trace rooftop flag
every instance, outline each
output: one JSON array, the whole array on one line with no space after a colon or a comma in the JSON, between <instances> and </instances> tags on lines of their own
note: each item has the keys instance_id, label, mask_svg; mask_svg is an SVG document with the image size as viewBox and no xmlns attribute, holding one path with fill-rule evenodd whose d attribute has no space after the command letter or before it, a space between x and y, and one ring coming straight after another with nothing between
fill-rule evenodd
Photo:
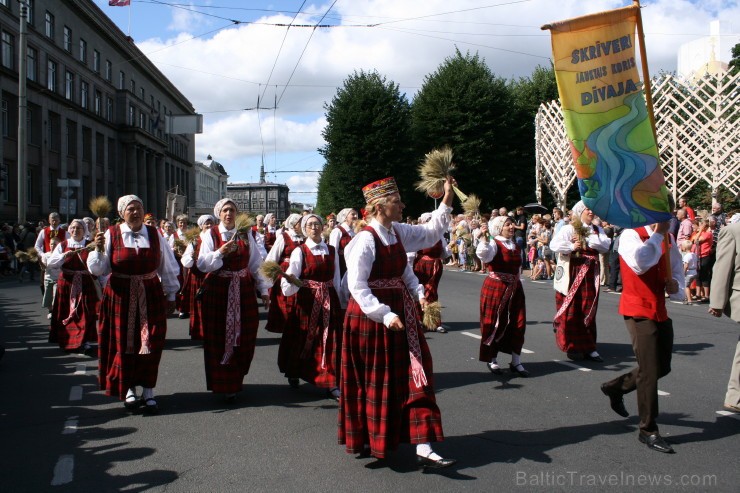
<instances>
[{"instance_id":1,"label":"rooftop flag","mask_svg":"<svg viewBox=\"0 0 740 493\"><path fill-rule=\"evenodd\" d=\"M109 6L129 6L131 1L132 0L109 0Z\"/></svg>"},{"instance_id":2,"label":"rooftop flag","mask_svg":"<svg viewBox=\"0 0 740 493\"><path fill-rule=\"evenodd\" d=\"M576 170L579 190L583 201L595 214L613 224L630 228L668 220L671 214L664 177L660 166L651 107L646 106L645 93L637 68L636 27L641 26L639 5L632 6L571 19L543 26L551 31L555 73L568 137Z\"/></svg>"}]
</instances>

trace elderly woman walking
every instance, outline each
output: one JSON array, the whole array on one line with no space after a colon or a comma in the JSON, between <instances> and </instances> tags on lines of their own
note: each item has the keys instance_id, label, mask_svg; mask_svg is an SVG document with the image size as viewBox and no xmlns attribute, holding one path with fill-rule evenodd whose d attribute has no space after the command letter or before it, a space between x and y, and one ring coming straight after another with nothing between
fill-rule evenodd
<instances>
[{"instance_id":1,"label":"elderly woman walking","mask_svg":"<svg viewBox=\"0 0 740 493\"><path fill-rule=\"evenodd\" d=\"M204 357L207 389L216 393L224 394L227 402L235 402L236 394L242 390L244 376L249 372L255 349L259 321L255 288L258 289L265 304L269 304L268 288L270 283L258 273L262 260L257 248L256 241L250 230L242 234L236 229L237 204L228 198L223 198L214 207L214 216L219 218L220 224L201 233L201 245L197 263L198 269L206 274L203 284L202 319L204 338Z\"/></svg>"},{"instance_id":2,"label":"elderly woman walking","mask_svg":"<svg viewBox=\"0 0 740 493\"><path fill-rule=\"evenodd\" d=\"M187 275L182 291L182 295L189 313L189 334L192 340L203 340L202 309L201 299L197 296L202 286L205 274L199 270L196 264L200 252L200 248L202 241L200 234L193 241L189 243L182 257L182 266L186 269ZM197 221L198 226L202 232L209 230L215 224L215 220L214 216L206 214L199 217Z\"/></svg>"},{"instance_id":3,"label":"elderly woman walking","mask_svg":"<svg viewBox=\"0 0 740 493\"><path fill-rule=\"evenodd\" d=\"M341 210L337 216L337 227L331 230L328 244L334 247L338 255L340 271L340 277L343 277L346 272L346 263L344 254L344 250L355 235L354 226L358 216L356 211L351 208L346 208Z\"/></svg>"},{"instance_id":4,"label":"elderly woman walking","mask_svg":"<svg viewBox=\"0 0 740 493\"><path fill-rule=\"evenodd\" d=\"M133 194L119 198L118 210L123 222L97 234L95 240L97 250L90 253L87 259L88 270L94 275L110 275L101 304L98 332L99 350L99 370L98 377L101 389L124 400L127 409L134 409L143 404L146 413L155 413L159 410L154 394L166 332L166 317L174 308L176 294L179 288L177 278L179 267L169 247L155 228L143 224L144 212L142 200ZM136 386L143 387L140 402L136 393Z\"/></svg>"},{"instance_id":5,"label":"elderly woman walking","mask_svg":"<svg viewBox=\"0 0 740 493\"><path fill-rule=\"evenodd\" d=\"M344 322L339 420L339 442L346 445L346 452L368 454L383 459L402 442L416 444L417 464L421 467L442 468L454 464L455 460L442 458L432 451L430 443L443 440L441 416L434 394L432 359L420 322L416 304L427 305L424 292L407 261L406 250L415 251L435 245L447 227L453 198L451 178L445 182L445 195L430 221L424 225L401 224L404 206L393 178L387 178L370 184L363 188L369 223L346 247L347 273L345 277L351 295Z\"/></svg>"},{"instance_id":6,"label":"elderly woman walking","mask_svg":"<svg viewBox=\"0 0 740 493\"><path fill-rule=\"evenodd\" d=\"M74 219L69 224L67 230L71 237L61 242L53 251L47 263L47 269L54 270L59 268L60 272L57 282L57 293L54 299L49 337L49 342L58 343L60 348L70 351L87 351L91 348L90 343L97 342L96 322L99 299L96 285L97 281L87 269L87 260L90 252L87 248L90 241L86 239L88 229L82 219Z\"/></svg>"},{"instance_id":7,"label":"elderly woman walking","mask_svg":"<svg viewBox=\"0 0 740 493\"><path fill-rule=\"evenodd\" d=\"M284 227L281 233L277 234L275 244L265 260L277 262L284 272L287 269L291 253L296 248L304 241L300 224L301 216L297 214L292 214L284 221ZM268 310L268 315L265 329L270 332L277 333L282 333L295 307L295 299L284 296L280 288L280 284L277 280L270 291L270 300Z\"/></svg>"}]
</instances>

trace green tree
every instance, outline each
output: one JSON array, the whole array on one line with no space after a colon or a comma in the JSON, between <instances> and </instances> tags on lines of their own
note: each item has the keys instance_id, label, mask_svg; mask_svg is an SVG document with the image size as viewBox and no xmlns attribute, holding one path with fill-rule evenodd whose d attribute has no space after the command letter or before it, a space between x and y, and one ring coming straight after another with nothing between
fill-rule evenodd
<instances>
[{"instance_id":1,"label":"green tree","mask_svg":"<svg viewBox=\"0 0 740 493\"><path fill-rule=\"evenodd\" d=\"M732 57L729 63L729 67L730 73L734 75L736 73L740 70L740 42L732 48L731 53Z\"/></svg>"},{"instance_id":2,"label":"green tree","mask_svg":"<svg viewBox=\"0 0 740 493\"><path fill-rule=\"evenodd\" d=\"M317 150L326 160L319 182L316 209L321 215L347 207L362 208L365 203L360 189L369 182L389 176L395 177L404 200L411 194L416 176L411 147L410 128L410 105L406 97L399 92L398 85L388 81L376 72L360 72L349 76L330 103L325 104L327 124L322 133L327 145Z\"/></svg>"}]
</instances>

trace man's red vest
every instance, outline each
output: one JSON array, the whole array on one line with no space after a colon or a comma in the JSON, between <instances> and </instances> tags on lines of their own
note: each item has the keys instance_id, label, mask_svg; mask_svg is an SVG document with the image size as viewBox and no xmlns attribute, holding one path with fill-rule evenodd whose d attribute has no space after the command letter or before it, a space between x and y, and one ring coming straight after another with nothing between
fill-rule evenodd
<instances>
[{"instance_id":1,"label":"man's red vest","mask_svg":"<svg viewBox=\"0 0 740 493\"><path fill-rule=\"evenodd\" d=\"M665 243L663 243L661 259L657 264L641 275L637 275L620 256L621 275L623 284L623 289L618 310L621 315L637 318L645 318L662 323L668 319L665 302L666 270L665 254L666 255ZM644 226L635 229L643 243L648 240L650 236Z\"/></svg>"},{"instance_id":2,"label":"man's red vest","mask_svg":"<svg viewBox=\"0 0 740 493\"><path fill-rule=\"evenodd\" d=\"M58 227L57 230L52 230L50 226L44 227L44 253L51 251L51 246L50 244L52 237L60 237L61 241L66 240L66 230L61 227Z\"/></svg>"}]
</instances>

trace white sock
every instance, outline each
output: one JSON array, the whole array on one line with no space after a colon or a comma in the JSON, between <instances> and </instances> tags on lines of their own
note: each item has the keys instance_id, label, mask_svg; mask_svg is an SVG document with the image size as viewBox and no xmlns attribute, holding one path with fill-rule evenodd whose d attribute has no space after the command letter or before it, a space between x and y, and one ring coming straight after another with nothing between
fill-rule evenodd
<instances>
[{"instance_id":1,"label":"white sock","mask_svg":"<svg viewBox=\"0 0 740 493\"><path fill-rule=\"evenodd\" d=\"M153 388L143 388L142 398L145 400L152 399L154 398L154 395Z\"/></svg>"},{"instance_id":2,"label":"white sock","mask_svg":"<svg viewBox=\"0 0 740 493\"><path fill-rule=\"evenodd\" d=\"M511 363L513 366L517 366L521 364L520 361L520 355L512 352L512 358Z\"/></svg>"},{"instance_id":3,"label":"white sock","mask_svg":"<svg viewBox=\"0 0 740 493\"><path fill-rule=\"evenodd\" d=\"M433 460L439 460L443 458L435 453L432 449L429 443L425 443L417 444L416 449L416 453L420 456L429 458Z\"/></svg>"},{"instance_id":4,"label":"white sock","mask_svg":"<svg viewBox=\"0 0 740 493\"><path fill-rule=\"evenodd\" d=\"M335 397L339 397L340 395L340 391L338 387L333 387L335 388L330 389L331 394Z\"/></svg>"},{"instance_id":5,"label":"white sock","mask_svg":"<svg viewBox=\"0 0 740 493\"><path fill-rule=\"evenodd\" d=\"M493 365L497 367L498 367L497 358L495 357L491 359L491 365Z\"/></svg>"},{"instance_id":6,"label":"white sock","mask_svg":"<svg viewBox=\"0 0 740 493\"><path fill-rule=\"evenodd\" d=\"M133 388L129 388L126 395L126 400L127 400L132 397L135 398L136 396L135 387Z\"/></svg>"},{"instance_id":7,"label":"white sock","mask_svg":"<svg viewBox=\"0 0 740 493\"><path fill-rule=\"evenodd\" d=\"M599 357L599 353L596 351L594 351L590 353L590 356L593 357Z\"/></svg>"}]
</instances>

